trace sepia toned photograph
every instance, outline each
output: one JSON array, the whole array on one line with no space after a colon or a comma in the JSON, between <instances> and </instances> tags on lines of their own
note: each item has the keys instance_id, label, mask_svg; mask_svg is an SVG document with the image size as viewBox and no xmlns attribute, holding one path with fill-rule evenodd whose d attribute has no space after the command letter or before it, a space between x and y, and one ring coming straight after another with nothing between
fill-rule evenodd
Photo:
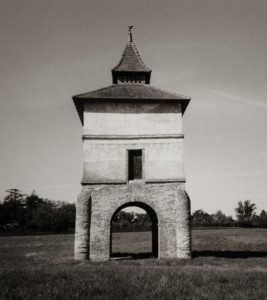
<instances>
[{"instance_id":1,"label":"sepia toned photograph","mask_svg":"<svg viewBox=\"0 0 267 300\"><path fill-rule=\"evenodd\" d=\"M261 0L0 0L0 243L0 300L61 300L106 299L119 300L178 299L237 300L267 299L267 77L267 1Z\"/></svg>"}]
</instances>

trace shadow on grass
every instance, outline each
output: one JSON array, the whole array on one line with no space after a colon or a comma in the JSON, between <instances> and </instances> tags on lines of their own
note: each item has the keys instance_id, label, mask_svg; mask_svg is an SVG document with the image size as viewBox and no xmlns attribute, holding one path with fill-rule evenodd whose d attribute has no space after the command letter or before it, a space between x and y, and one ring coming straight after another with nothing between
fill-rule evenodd
<instances>
[{"instance_id":1,"label":"shadow on grass","mask_svg":"<svg viewBox=\"0 0 267 300\"><path fill-rule=\"evenodd\" d=\"M111 259L115 259L113 260L120 259L142 259L157 258L151 253L112 253L111 255Z\"/></svg>"},{"instance_id":2,"label":"shadow on grass","mask_svg":"<svg viewBox=\"0 0 267 300\"><path fill-rule=\"evenodd\" d=\"M194 251L192 252L192 256L193 258L200 257L209 257L228 258L238 259L241 258L250 258L263 257L267 257L267 252L263 251L213 251L206 250L202 251Z\"/></svg>"},{"instance_id":3,"label":"shadow on grass","mask_svg":"<svg viewBox=\"0 0 267 300\"><path fill-rule=\"evenodd\" d=\"M248 258L252 258L267 257L267 252L263 251L216 251L204 250L202 251L192 251L192 258L203 257L207 257L228 258L237 259ZM151 253L112 253L111 258L111 260L130 259L146 259L157 258Z\"/></svg>"},{"instance_id":4,"label":"shadow on grass","mask_svg":"<svg viewBox=\"0 0 267 300\"><path fill-rule=\"evenodd\" d=\"M252 258L267 257L267 252L263 251L216 251L204 250L202 251L192 251L192 258L203 257L207 257L228 258L237 259L244 258ZM157 258L151 253L112 253L111 258L112 260L129 259L146 259Z\"/></svg>"}]
</instances>

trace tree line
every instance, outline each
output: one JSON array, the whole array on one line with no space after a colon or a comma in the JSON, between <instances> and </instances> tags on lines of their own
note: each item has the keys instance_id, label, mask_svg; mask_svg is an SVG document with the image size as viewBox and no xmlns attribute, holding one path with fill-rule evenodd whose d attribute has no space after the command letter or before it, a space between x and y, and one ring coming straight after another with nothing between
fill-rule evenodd
<instances>
[{"instance_id":1,"label":"tree line","mask_svg":"<svg viewBox=\"0 0 267 300\"><path fill-rule=\"evenodd\" d=\"M34 191L29 195L22 194L20 190L16 189L9 189L6 196L0 204L0 233L40 233L74 232L75 224L75 204L72 204L60 201L53 201L46 199L40 198ZM248 200L245 201L239 201L235 209L236 219L233 219L232 216L227 216L220 210L213 214L209 214L201 209L195 211L191 216L191 221L192 227L252 227L267 228L267 213L263 209L259 215L256 214L256 204ZM151 219L147 213L140 213L128 212L121 210L112 218L112 231L134 231L151 230L152 226Z\"/></svg>"},{"instance_id":2,"label":"tree line","mask_svg":"<svg viewBox=\"0 0 267 300\"><path fill-rule=\"evenodd\" d=\"M119 231L150 231L152 228L152 223L150 218L148 214L146 213L142 213L128 212L121 210L113 217L112 222L112 231L118 232Z\"/></svg>"},{"instance_id":3,"label":"tree line","mask_svg":"<svg viewBox=\"0 0 267 300\"><path fill-rule=\"evenodd\" d=\"M58 201L53 201L46 199L40 198L34 191L29 195L22 194L20 190L16 189L9 189L6 196L0 204L0 233L39 233L44 232L48 233L53 232L53 233L60 232L73 232L75 227L75 204Z\"/></svg>"},{"instance_id":4,"label":"tree line","mask_svg":"<svg viewBox=\"0 0 267 300\"><path fill-rule=\"evenodd\" d=\"M232 216L227 216L220 210L213 214L209 214L201 209L195 211L191 216L191 223L192 227L248 227L267 228L267 213L263 209L259 215L256 214L256 204L251 202L249 199L244 201L239 201L235 210L236 215L236 219L233 219ZM112 221L112 227L114 231L128 231L151 230L152 226L150 218L147 214L138 214L131 212L119 211L115 216Z\"/></svg>"},{"instance_id":5,"label":"tree line","mask_svg":"<svg viewBox=\"0 0 267 300\"><path fill-rule=\"evenodd\" d=\"M256 204L251 202L249 199L244 201L239 201L235 210L236 216L236 220L233 219L232 216L226 216L220 209L214 214L209 214L200 209L201 210L197 210L192 214L191 221L193 227L250 227L267 228L267 213L263 209L259 215L256 214Z\"/></svg>"}]
</instances>

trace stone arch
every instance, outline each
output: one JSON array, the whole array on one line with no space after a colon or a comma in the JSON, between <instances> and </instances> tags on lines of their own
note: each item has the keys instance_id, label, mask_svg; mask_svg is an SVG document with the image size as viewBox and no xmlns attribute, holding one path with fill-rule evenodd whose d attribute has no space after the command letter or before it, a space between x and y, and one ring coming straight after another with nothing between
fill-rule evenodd
<instances>
[{"instance_id":1,"label":"stone arch","mask_svg":"<svg viewBox=\"0 0 267 300\"><path fill-rule=\"evenodd\" d=\"M121 209L130 206L136 206L144 209L152 215L153 222L157 228L157 234L154 238L154 252L158 258L191 258L190 206L190 200L185 191L184 183L147 184L143 182L134 182L127 185L105 186L101 185L95 186L83 186L77 202L76 217L75 242L75 259L89 259L93 261L102 261L110 259L110 223L113 215Z\"/></svg>"},{"instance_id":2,"label":"stone arch","mask_svg":"<svg viewBox=\"0 0 267 300\"><path fill-rule=\"evenodd\" d=\"M146 211L148 214L151 220L152 224L152 256L157 257L159 256L159 219L157 214L155 210L149 205L143 202L137 201L133 201L135 202L127 202L119 206L112 214L110 218L110 256L111 258L112 244L112 228L111 224L114 217L119 211L125 208L133 206L136 207L140 208Z\"/></svg>"}]
</instances>

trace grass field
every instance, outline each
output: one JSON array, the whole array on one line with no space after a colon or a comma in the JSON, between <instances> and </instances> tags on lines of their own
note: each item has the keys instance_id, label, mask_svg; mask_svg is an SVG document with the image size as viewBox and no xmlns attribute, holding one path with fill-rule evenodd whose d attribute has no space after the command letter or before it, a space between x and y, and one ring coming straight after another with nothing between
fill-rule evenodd
<instances>
[{"instance_id":1,"label":"grass field","mask_svg":"<svg viewBox=\"0 0 267 300\"><path fill-rule=\"evenodd\" d=\"M8 237L0 237L0 299L110 299L254 299L267 299L267 230L261 229L219 229L193 230L193 260L165 260L161 259L117 260L102 263L82 262L74 262L73 257L73 235L52 235ZM113 237L113 250L117 252L123 251L136 252L140 250L150 252L149 233L115 233ZM148 240L144 242L144 238Z\"/></svg>"}]
</instances>

